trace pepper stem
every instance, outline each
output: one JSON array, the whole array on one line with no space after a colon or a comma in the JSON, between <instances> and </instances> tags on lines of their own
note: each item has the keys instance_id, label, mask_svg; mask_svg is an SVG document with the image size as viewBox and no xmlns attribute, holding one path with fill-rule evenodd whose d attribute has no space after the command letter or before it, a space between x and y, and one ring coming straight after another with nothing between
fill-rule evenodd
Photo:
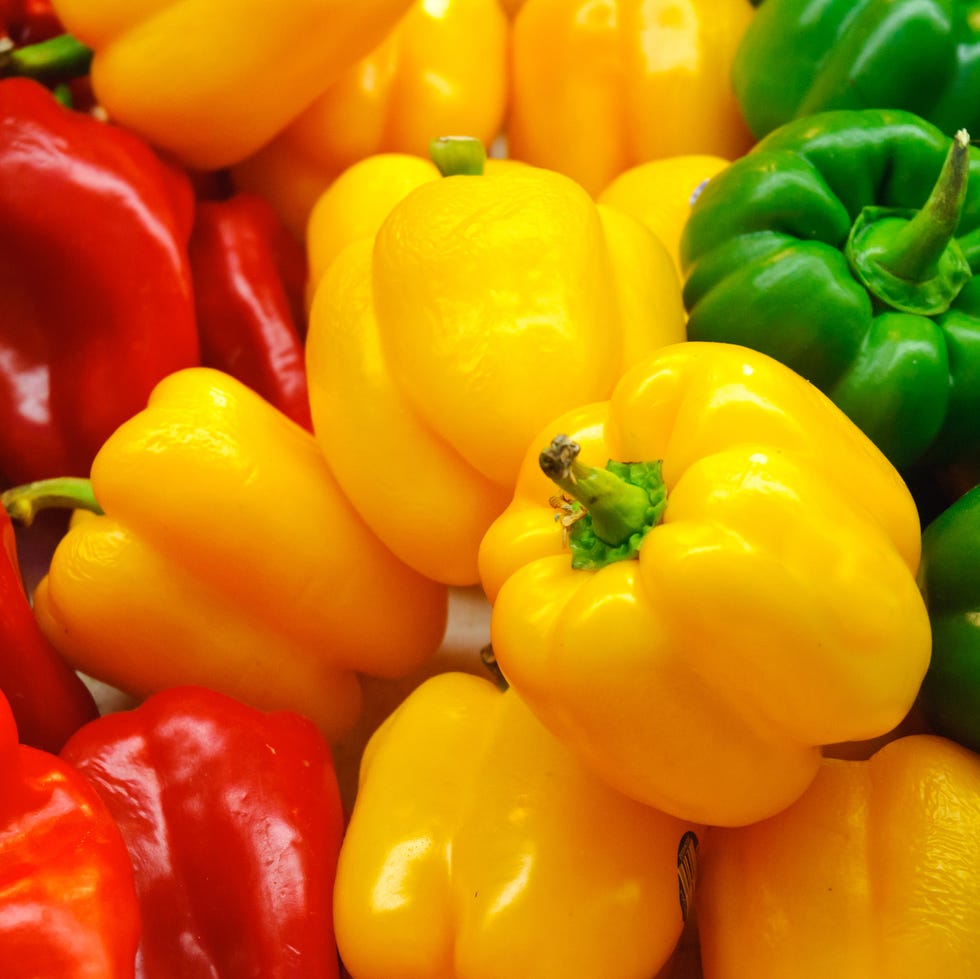
<instances>
[{"instance_id":1,"label":"pepper stem","mask_svg":"<svg viewBox=\"0 0 980 979\"><path fill-rule=\"evenodd\" d=\"M12 520L29 527L39 511L46 509L65 508L85 510L98 514L104 513L96 499L89 479L76 477L58 477L24 484L8 489L0 495L0 501Z\"/></svg>"},{"instance_id":2,"label":"pepper stem","mask_svg":"<svg viewBox=\"0 0 980 979\"><path fill-rule=\"evenodd\" d=\"M7 38L5 44L0 42L0 77L18 76L27 77L46 84L52 84L88 74L93 56L93 51L69 34L62 34L34 44L16 48Z\"/></svg>"},{"instance_id":3,"label":"pepper stem","mask_svg":"<svg viewBox=\"0 0 980 979\"><path fill-rule=\"evenodd\" d=\"M486 148L477 138L466 136L445 136L431 140L429 147L430 157L443 176L464 175L472 175L479 176L483 174L486 157Z\"/></svg>"}]
</instances>

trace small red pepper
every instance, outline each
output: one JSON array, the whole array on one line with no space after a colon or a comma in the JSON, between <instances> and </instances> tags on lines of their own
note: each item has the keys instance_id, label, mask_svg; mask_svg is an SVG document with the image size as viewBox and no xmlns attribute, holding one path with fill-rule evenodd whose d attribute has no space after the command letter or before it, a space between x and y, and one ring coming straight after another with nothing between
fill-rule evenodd
<instances>
[{"instance_id":1,"label":"small red pepper","mask_svg":"<svg viewBox=\"0 0 980 979\"><path fill-rule=\"evenodd\" d=\"M99 714L92 694L79 676L58 653L40 630L25 592L18 557L15 530L5 509L0 507L0 617L0 691L9 703L22 743L54 753L58 752L73 732Z\"/></svg>"},{"instance_id":2,"label":"small red pepper","mask_svg":"<svg viewBox=\"0 0 980 979\"><path fill-rule=\"evenodd\" d=\"M46 40L62 33L63 28L49 0L0 0L0 32L16 46L26 45Z\"/></svg>"},{"instance_id":3,"label":"small red pepper","mask_svg":"<svg viewBox=\"0 0 980 979\"><path fill-rule=\"evenodd\" d=\"M122 835L93 787L75 768L57 756L18 743L16 726L6 700L0 695L0 868L0 971L5 979L132 979L141 925L132 868Z\"/></svg>"},{"instance_id":4,"label":"small red pepper","mask_svg":"<svg viewBox=\"0 0 980 979\"><path fill-rule=\"evenodd\" d=\"M0 324L0 477L11 484L63 475L85 476L96 451L116 427L143 407L152 387L165 375L200 361L187 247L189 181L130 132L63 107L43 85L25 77L0 80L0 288L4 313Z\"/></svg>"},{"instance_id":5,"label":"small red pepper","mask_svg":"<svg viewBox=\"0 0 980 979\"><path fill-rule=\"evenodd\" d=\"M130 849L143 916L143 934L137 960L138 979L337 979L339 967L333 929L332 895L342 830L342 808L329 746L311 722L292 712L264 713L207 688L184 686L161 691L131 710L107 715L83 727L68 743L61 754L89 778L115 818Z\"/></svg>"},{"instance_id":6,"label":"small red pepper","mask_svg":"<svg viewBox=\"0 0 980 979\"><path fill-rule=\"evenodd\" d=\"M287 231L267 200L253 193L239 192L226 199L198 201L189 251L193 274L202 364L219 369L246 384L309 431L312 427L308 397L303 339L305 328L304 293L307 263L304 246Z\"/></svg>"}]
</instances>

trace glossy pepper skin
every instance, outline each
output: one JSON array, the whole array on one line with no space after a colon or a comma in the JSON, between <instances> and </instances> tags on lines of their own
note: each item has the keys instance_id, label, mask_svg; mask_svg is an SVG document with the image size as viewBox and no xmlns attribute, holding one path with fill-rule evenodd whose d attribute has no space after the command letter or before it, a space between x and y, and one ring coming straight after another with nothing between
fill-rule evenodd
<instances>
[{"instance_id":1,"label":"glossy pepper skin","mask_svg":"<svg viewBox=\"0 0 980 979\"><path fill-rule=\"evenodd\" d=\"M201 364L224 371L247 384L287 416L309 430L311 426L303 340L306 325L303 295L306 277L305 248L285 229L269 202L255 194L240 191L222 199L200 201L196 206L194 225L188 248L194 283L195 308L201 347Z\"/></svg>"},{"instance_id":2,"label":"glossy pepper skin","mask_svg":"<svg viewBox=\"0 0 980 979\"><path fill-rule=\"evenodd\" d=\"M61 754L89 780L120 828L132 859L143 924L136 970L137 979L240 979L244 977L337 979L338 965L332 918L332 893L342 829L341 804L329 746L311 722L292 712L263 713L204 687L174 687L153 696L134 709L107 715L76 733Z\"/></svg>"},{"instance_id":3,"label":"glossy pepper skin","mask_svg":"<svg viewBox=\"0 0 980 979\"><path fill-rule=\"evenodd\" d=\"M61 106L44 86L26 78L0 80L0 210L5 214L0 237L0 290L5 298L0 338L0 477L9 484L53 476L85 475L97 449L114 428L141 407L154 384L170 372L198 363L199 351L186 243L193 203L189 183L132 134Z\"/></svg>"},{"instance_id":4,"label":"glossy pepper skin","mask_svg":"<svg viewBox=\"0 0 980 979\"><path fill-rule=\"evenodd\" d=\"M262 709L292 709L313 719L329 738L339 737L357 718L360 708L359 672L391 677L409 673L437 649L445 629L447 590L409 570L363 524L333 478L313 436L232 377L208 368L194 368L172 374L156 387L145 409L117 429L100 450L91 469L91 487L104 515L82 513L56 547L48 571L34 591L34 609L41 628L63 656L79 670L139 698L173 685L206 685Z\"/></svg>"},{"instance_id":5,"label":"glossy pepper skin","mask_svg":"<svg viewBox=\"0 0 980 979\"><path fill-rule=\"evenodd\" d=\"M135 979L135 956L141 927L133 873L125 843L110 813L85 777L67 762L50 753L19 744L17 730L6 700L0 693L0 769L4 791L0 792L0 955L5 979Z\"/></svg>"},{"instance_id":6,"label":"glossy pepper skin","mask_svg":"<svg viewBox=\"0 0 980 979\"><path fill-rule=\"evenodd\" d=\"M216 170L240 161L267 143L355 61L372 49L409 7L412 0L379 0L351 5L347 0L294 0L271 11L266 0L152 0L138 4L128 0L53 0L54 8L66 30L94 51L91 74L95 95L110 117L198 170Z\"/></svg>"},{"instance_id":7,"label":"glossy pepper skin","mask_svg":"<svg viewBox=\"0 0 980 979\"><path fill-rule=\"evenodd\" d=\"M476 554L482 534L506 504L528 439L555 413L583 400L605 397L625 367L647 353L685 336L677 276L665 248L639 221L615 209L600 207L571 179L552 171L514 163L495 171L451 174L415 187L390 211L373 238L354 241L331 261L313 296L307 345L307 367L315 434L335 475L364 519L404 562L435 580L462 585L477 582ZM450 141L440 148L467 157L473 142L461 147Z\"/></svg>"},{"instance_id":8,"label":"glossy pepper skin","mask_svg":"<svg viewBox=\"0 0 980 979\"><path fill-rule=\"evenodd\" d=\"M980 130L980 107L975 96L980 79L980 3L969 0L766 0L753 18L736 51L732 67L732 82L737 101L753 134L759 139L792 119L836 109L893 108L914 112L950 135L958 129Z\"/></svg>"},{"instance_id":9,"label":"glossy pepper skin","mask_svg":"<svg viewBox=\"0 0 980 979\"><path fill-rule=\"evenodd\" d=\"M925 716L935 731L963 744L974 751L980 751L980 592L976 585L980 554L980 485L968 491L929 523L923 534L919 583L930 615L933 639L932 660L921 690L920 700Z\"/></svg>"},{"instance_id":10,"label":"glossy pepper skin","mask_svg":"<svg viewBox=\"0 0 980 979\"><path fill-rule=\"evenodd\" d=\"M95 700L83 681L54 648L38 627L21 577L14 527L6 510L0 507L0 678L0 691L5 697L13 714L21 743L56 754L71 734L85 723L99 716Z\"/></svg>"},{"instance_id":11,"label":"glossy pepper skin","mask_svg":"<svg viewBox=\"0 0 980 979\"><path fill-rule=\"evenodd\" d=\"M980 152L913 115L895 110L839 110L787 123L710 181L693 206L681 243L689 338L752 346L786 363L827 393L903 472L920 463L942 465L975 456L980 449L980 431L975 422L980 405L980 284L972 275L980 263Z\"/></svg>"},{"instance_id":12,"label":"glossy pepper skin","mask_svg":"<svg viewBox=\"0 0 980 979\"><path fill-rule=\"evenodd\" d=\"M771 816L799 796L817 773L821 745L882 735L903 719L915 699L930 656L930 624L915 581L920 545L918 517L910 493L891 465L831 402L791 370L758 352L732 345L686 342L665 348L627 371L607 401L583 406L556 420L531 443L511 504L486 533L480 552L481 576L492 608L490 641L505 677L545 724L613 787L651 806L705 824L736 825ZM580 447L568 480L546 477L539 454L560 433ZM609 459L631 470L616 478L604 467ZM572 492L593 493L597 499L575 503ZM622 510L637 495L636 514Z\"/></svg>"},{"instance_id":13,"label":"glossy pepper skin","mask_svg":"<svg viewBox=\"0 0 980 979\"><path fill-rule=\"evenodd\" d=\"M980 758L957 744L933 735L913 735L890 742L867 761L824 760L813 784L795 804L773 818L739 829L712 829L704 841L698 886L698 922L705 979L781 978L918 979L926 975L968 979L980 971L980 881L976 869L980 854Z\"/></svg>"},{"instance_id":14,"label":"glossy pepper skin","mask_svg":"<svg viewBox=\"0 0 980 979\"><path fill-rule=\"evenodd\" d=\"M295 236L304 238L309 213L318 196L349 166L378 153L406 153L424 157L432 139L461 132L489 145L502 129L508 100L509 23L497 0L443 0L439 4L416 0L379 45L354 64L266 146L234 168L234 179L239 186L259 193L272 203Z\"/></svg>"},{"instance_id":15,"label":"glossy pepper skin","mask_svg":"<svg viewBox=\"0 0 980 979\"><path fill-rule=\"evenodd\" d=\"M648 160L687 154L708 154L734 160L753 144L731 90L730 71L735 50L754 14L749 0L600 0L526 0L513 24L511 105L507 130L509 155L572 176L594 195L624 170Z\"/></svg>"},{"instance_id":16,"label":"glossy pepper skin","mask_svg":"<svg viewBox=\"0 0 980 979\"><path fill-rule=\"evenodd\" d=\"M574 975L648 979L666 962L680 936L683 917L677 855L686 833L700 829L635 803L603 786L538 723L512 690L501 693L490 681L472 675L450 672L433 677L414 690L374 734L363 755L357 798L341 851L335 893L335 921L342 960L353 979L406 979L419 976L464 979L518 975L552 979Z\"/></svg>"}]
</instances>

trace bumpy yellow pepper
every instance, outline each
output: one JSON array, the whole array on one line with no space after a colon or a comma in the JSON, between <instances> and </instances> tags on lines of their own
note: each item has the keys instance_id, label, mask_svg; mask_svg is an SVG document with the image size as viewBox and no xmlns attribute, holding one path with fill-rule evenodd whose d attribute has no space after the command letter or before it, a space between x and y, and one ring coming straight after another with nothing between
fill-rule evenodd
<instances>
[{"instance_id":1,"label":"bumpy yellow pepper","mask_svg":"<svg viewBox=\"0 0 980 979\"><path fill-rule=\"evenodd\" d=\"M372 50L410 7L412 0L374 0L350 4L349 0L292 0L274 5L265 0L53 0L53 7L65 28L95 52L90 74L96 98L114 120L173 153L186 164L203 169L217 169L240 161L270 140L358 59Z\"/></svg>"},{"instance_id":2,"label":"bumpy yellow pepper","mask_svg":"<svg viewBox=\"0 0 980 979\"><path fill-rule=\"evenodd\" d=\"M489 145L502 129L507 102L509 39L508 22L497 0L417 0L380 45L346 71L272 141L233 170L236 184L260 193L271 202L289 228L302 239L309 213L318 196L339 174L359 160L380 153L396 152L424 156L433 138L462 132Z\"/></svg>"},{"instance_id":3,"label":"bumpy yellow pepper","mask_svg":"<svg viewBox=\"0 0 980 979\"><path fill-rule=\"evenodd\" d=\"M747 823L778 812L802 793L818 771L822 744L873 737L892 729L908 713L928 664L931 640L928 618L914 581L921 547L917 512L907 487L881 453L826 397L788 368L761 354L731 345L688 342L664 349L625 374L608 401L578 409L555 421L531 444L512 503L483 538L479 567L492 608L491 639L501 670L540 718L611 784L635 798L682 817L721 826ZM609 459L626 465L624 473L603 469Z\"/></svg>"},{"instance_id":4,"label":"bumpy yellow pepper","mask_svg":"<svg viewBox=\"0 0 980 979\"><path fill-rule=\"evenodd\" d=\"M407 569L371 534L338 488L312 436L232 377L203 367L172 373L155 388L147 407L114 432L95 456L90 484L104 515L81 514L55 548L48 572L34 591L34 605L40 627L66 659L79 670L137 697L178 684L202 684L264 709L293 709L310 717L333 740L354 724L360 710L359 672L388 677L410 673L438 648L446 623L447 590Z\"/></svg>"},{"instance_id":5,"label":"bumpy yellow pepper","mask_svg":"<svg viewBox=\"0 0 980 979\"><path fill-rule=\"evenodd\" d=\"M791 807L771 819L741 829L711 829L703 847L697 902L704 975L713 979L825 979L830 976L840 979L974 979L980 972L980 757L963 747L933 735L914 735L890 742L867 761L825 760L811 788Z\"/></svg>"},{"instance_id":6,"label":"bumpy yellow pepper","mask_svg":"<svg viewBox=\"0 0 980 979\"><path fill-rule=\"evenodd\" d=\"M680 935L699 829L629 800L599 782L537 722L513 691L501 693L489 681L467 674L446 672L417 687L374 734L363 755L358 792L340 856L334 894L336 934L342 960L355 979L496 979L500 977L650 979L669 957Z\"/></svg>"},{"instance_id":7,"label":"bumpy yellow pepper","mask_svg":"<svg viewBox=\"0 0 980 979\"><path fill-rule=\"evenodd\" d=\"M620 172L647 160L686 154L711 154L734 160L754 143L731 92L730 69L736 48L754 13L748 0L526 0L513 24L511 106L508 127L509 152L516 158L569 174L595 194Z\"/></svg>"},{"instance_id":8,"label":"bumpy yellow pepper","mask_svg":"<svg viewBox=\"0 0 980 979\"><path fill-rule=\"evenodd\" d=\"M596 206L579 184L558 173L515 163L492 173L448 176L416 186L388 215L374 238L355 241L336 256L321 279L312 302L307 343L308 378L315 433L340 484L368 524L402 561L436 580L457 585L477 583L477 552L483 533L507 503L528 440L555 414L581 402L606 397L625 368L658 347L685 337L677 273L665 248L638 220L614 209Z\"/></svg>"}]
</instances>

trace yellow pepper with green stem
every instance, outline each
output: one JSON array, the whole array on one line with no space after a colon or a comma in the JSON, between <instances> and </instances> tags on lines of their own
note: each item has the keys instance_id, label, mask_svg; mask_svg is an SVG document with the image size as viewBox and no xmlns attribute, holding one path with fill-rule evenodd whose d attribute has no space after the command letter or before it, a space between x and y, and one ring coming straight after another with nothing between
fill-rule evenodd
<instances>
[{"instance_id":1,"label":"yellow pepper with green stem","mask_svg":"<svg viewBox=\"0 0 980 979\"><path fill-rule=\"evenodd\" d=\"M692 900L698 828L625 798L595 779L562 744L540 725L513 691L499 692L489 680L462 673L444 673L424 682L384 721L364 750L358 792L340 855L334 892L335 922L340 958L355 979L494 979L523 976L545 979L601 976L605 979L650 979L671 956Z\"/></svg>"},{"instance_id":2,"label":"yellow pepper with green stem","mask_svg":"<svg viewBox=\"0 0 980 979\"><path fill-rule=\"evenodd\" d=\"M732 345L686 342L663 349L626 372L607 401L584 406L556 419L531 442L512 502L486 533L480 551L481 576L492 603L491 643L503 673L540 719L611 785L648 805L706 824L737 825L764 818L791 804L816 776L823 744L870 738L893 729L909 711L929 663L931 639L928 617L914 580L920 553L919 521L911 493L879 450L818 390L772 358Z\"/></svg>"}]
</instances>

